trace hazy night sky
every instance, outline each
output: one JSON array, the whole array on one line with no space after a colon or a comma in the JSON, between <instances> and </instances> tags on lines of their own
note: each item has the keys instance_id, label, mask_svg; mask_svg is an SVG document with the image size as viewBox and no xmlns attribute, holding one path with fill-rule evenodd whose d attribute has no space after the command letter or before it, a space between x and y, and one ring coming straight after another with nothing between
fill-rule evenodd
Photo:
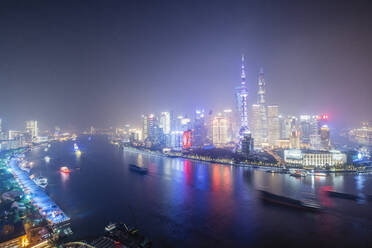
<instances>
[{"instance_id":1,"label":"hazy night sky","mask_svg":"<svg viewBox=\"0 0 372 248\"><path fill-rule=\"evenodd\" d=\"M243 52L246 56L247 75L251 103L256 102L256 90L257 74L260 66L264 67L267 86L267 100L269 104L279 104L281 113L292 114L329 112L331 120L343 125L356 125L362 120L372 120L372 16L372 10L367 1L278 1L141 1L21 1L0 1L0 115L6 127L22 128L26 119L36 119L46 126L59 125L63 127L70 125L81 128L91 125L106 126L127 122L139 122L141 114L170 110L190 113L196 108L212 109L216 111L234 107L234 87L240 83L240 57Z\"/></svg>"}]
</instances>

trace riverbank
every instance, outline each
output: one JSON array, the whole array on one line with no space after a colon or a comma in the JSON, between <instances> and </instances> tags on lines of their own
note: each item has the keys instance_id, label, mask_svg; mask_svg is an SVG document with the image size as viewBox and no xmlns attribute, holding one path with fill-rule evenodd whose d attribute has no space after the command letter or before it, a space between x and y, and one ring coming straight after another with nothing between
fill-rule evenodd
<instances>
[{"instance_id":1,"label":"riverbank","mask_svg":"<svg viewBox=\"0 0 372 248\"><path fill-rule=\"evenodd\" d=\"M151 150L134 147L123 146L123 149L130 150L128 151L142 152L156 156L166 157L171 158L178 158L189 159L193 161L200 162L210 163L214 163L233 166L240 167L246 167L250 168L267 170L274 169L297 169L304 170L308 172L319 173L361 173L356 170L352 170L340 169L329 170L309 168L301 168L288 166L283 166L278 164L276 165L271 164L255 163L253 162L249 164L247 163L235 163L232 161L228 162L219 160L210 159L196 158L193 156L189 156L182 154L177 154L173 153L171 154L167 154L157 151L153 151Z\"/></svg>"},{"instance_id":2,"label":"riverbank","mask_svg":"<svg viewBox=\"0 0 372 248\"><path fill-rule=\"evenodd\" d=\"M26 198L30 200L31 204L37 208L41 216L46 219L49 223L53 225L62 223L71 220L42 189L32 181L27 173L19 168L19 157L14 156L9 159L8 164L14 177L22 189L26 196Z\"/></svg>"}]
</instances>

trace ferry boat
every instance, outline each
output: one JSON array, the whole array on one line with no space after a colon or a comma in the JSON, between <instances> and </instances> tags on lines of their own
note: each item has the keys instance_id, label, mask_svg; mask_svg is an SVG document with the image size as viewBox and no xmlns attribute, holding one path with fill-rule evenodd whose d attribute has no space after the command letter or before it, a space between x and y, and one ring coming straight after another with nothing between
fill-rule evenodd
<instances>
[{"instance_id":1,"label":"ferry boat","mask_svg":"<svg viewBox=\"0 0 372 248\"><path fill-rule=\"evenodd\" d=\"M75 152L79 150L79 148L77 144L75 142L74 145L74 150Z\"/></svg>"},{"instance_id":2,"label":"ferry boat","mask_svg":"<svg viewBox=\"0 0 372 248\"><path fill-rule=\"evenodd\" d=\"M45 156L44 159L46 163L49 163L50 161L50 157L49 156Z\"/></svg>"},{"instance_id":3,"label":"ferry boat","mask_svg":"<svg viewBox=\"0 0 372 248\"><path fill-rule=\"evenodd\" d=\"M26 161L23 161L23 162L19 164L19 168L24 171L28 173L30 173L31 169L31 165L32 165L31 163L29 164L28 165Z\"/></svg>"},{"instance_id":4,"label":"ferry boat","mask_svg":"<svg viewBox=\"0 0 372 248\"><path fill-rule=\"evenodd\" d=\"M296 177L305 177L307 176L307 172L302 170L294 170L296 171L291 171L290 174L291 176Z\"/></svg>"},{"instance_id":5,"label":"ferry boat","mask_svg":"<svg viewBox=\"0 0 372 248\"><path fill-rule=\"evenodd\" d=\"M68 167L64 166L62 167L60 167L60 172L65 173L70 173L70 171Z\"/></svg>"},{"instance_id":6,"label":"ferry boat","mask_svg":"<svg viewBox=\"0 0 372 248\"><path fill-rule=\"evenodd\" d=\"M105 227L105 231L109 232L115 229L116 228L116 224L112 223L111 223Z\"/></svg>"},{"instance_id":7,"label":"ferry boat","mask_svg":"<svg viewBox=\"0 0 372 248\"><path fill-rule=\"evenodd\" d=\"M129 164L130 171L131 170L137 172L141 174L146 174L148 173L148 169L143 167L141 167L137 165L133 164Z\"/></svg>"},{"instance_id":8,"label":"ferry boat","mask_svg":"<svg viewBox=\"0 0 372 248\"><path fill-rule=\"evenodd\" d=\"M320 205L316 202L312 201L303 201L291 198L284 196L274 194L267 191L262 190L258 190L259 193L262 200L268 202L289 207L297 208L302 210L313 211L320 211L321 209Z\"/></svg>"},{"instance_id":9,"label":"ferry boat","mask_svg":"<svg viewBox=\"0 0 372 248\"><path fill-rule=\"evenodd\" d=\"M35 183L37 185L40 187L45 189L47 187L48 183L48 182L47 178L43 177L33 177L32 179Z\"/></svg>"},{"instance_id":10,"label":"ferry boat","mask_svg":"<svg viewBox=\"0 0 372 248\"><path fill-rule=\"evenodd\" d=\"M314 172L314 176L322 177L326 177L329 175L327 173L321 172Z\"/></svg>"}]
</instances>

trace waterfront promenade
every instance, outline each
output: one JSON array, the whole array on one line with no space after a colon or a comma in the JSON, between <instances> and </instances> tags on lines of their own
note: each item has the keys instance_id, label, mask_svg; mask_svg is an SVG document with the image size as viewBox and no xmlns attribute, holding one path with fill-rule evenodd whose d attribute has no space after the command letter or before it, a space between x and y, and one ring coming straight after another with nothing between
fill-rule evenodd
<instances>
[{"instance_id":1,"label":"waterfront promenade","mask_svg":"<svg viewBox=\"0 0 372 248\"><path fill-rule=\"evenodd\" d=\"M39 187L30 179L28 174L19 168L18 165L17 157L11 157L8 162L9 168L19 185L20 185L26 196L31 202L38 210L41 216L43 216L49 223L53 225L55 224L59 224L63 222L69 221L70 219L45 192Z\"/></svg>"}]
</instances>

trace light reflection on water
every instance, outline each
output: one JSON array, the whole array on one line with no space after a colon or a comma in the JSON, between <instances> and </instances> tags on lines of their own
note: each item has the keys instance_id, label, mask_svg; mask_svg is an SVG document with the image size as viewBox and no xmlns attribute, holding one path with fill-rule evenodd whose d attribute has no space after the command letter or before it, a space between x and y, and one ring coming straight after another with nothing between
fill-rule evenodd
<instances>
[{"instance_id":1,"label":"light reflection on water","mask_svg":"<svg viewBox=\"0 0 372 248\"><path fill-rule=\"evenodd\" d=\"M48 177L50 184L49 190L68 214L74 221L74 232L83 235L99 234L109 221L124 221L136 226L156 243L155 247L166 247L168 243L173 247L220 247L244 247L256 244L280 245L282 241L286 244L290 241L313 244L324 240L326 245L343 244L344 232L349 232L350 242L357 242L367 238L365 229L358 224L359 219L363 220L365 226L372 227L370 206L341 201L333 198L325 198L323 202L330 207L339 207L338 215L328 214L319 215L299 212L284 208L262 204L255 189L264 189L277 194L300 198L306 193L321 198L320 189L324 186L331 186L334 190L351 193L363 192L372 195L372 180L365 176L343 175L334 175L327 177L308 176L304 178L295 178L287 175L268 173L262 170L199 162L186 159L178 159L155 156L140 152L123 151L112 146L104 139L95 138L88 142L81 140L78 146L85 150L77 163L76 157L70 156L71 144L55 144L49 150L49 156L54 158L47 167L40 167ZM130 163L148 168L148 175L141 175L127 169ZM62 163L74 169L78 166L82 170L74 170L71 175L62 173L58 176L57 172ZM43 151L37 151L32 156L43 158L45 155ZM353 218L350 213L359 213L361 217ZM329 234L334 238L328 242ZM343 219L349 213L348 220ZM297 235L287 235L293 232ZM132 211L128 210L130 204Z\"/></svg>"}]
</instances>

